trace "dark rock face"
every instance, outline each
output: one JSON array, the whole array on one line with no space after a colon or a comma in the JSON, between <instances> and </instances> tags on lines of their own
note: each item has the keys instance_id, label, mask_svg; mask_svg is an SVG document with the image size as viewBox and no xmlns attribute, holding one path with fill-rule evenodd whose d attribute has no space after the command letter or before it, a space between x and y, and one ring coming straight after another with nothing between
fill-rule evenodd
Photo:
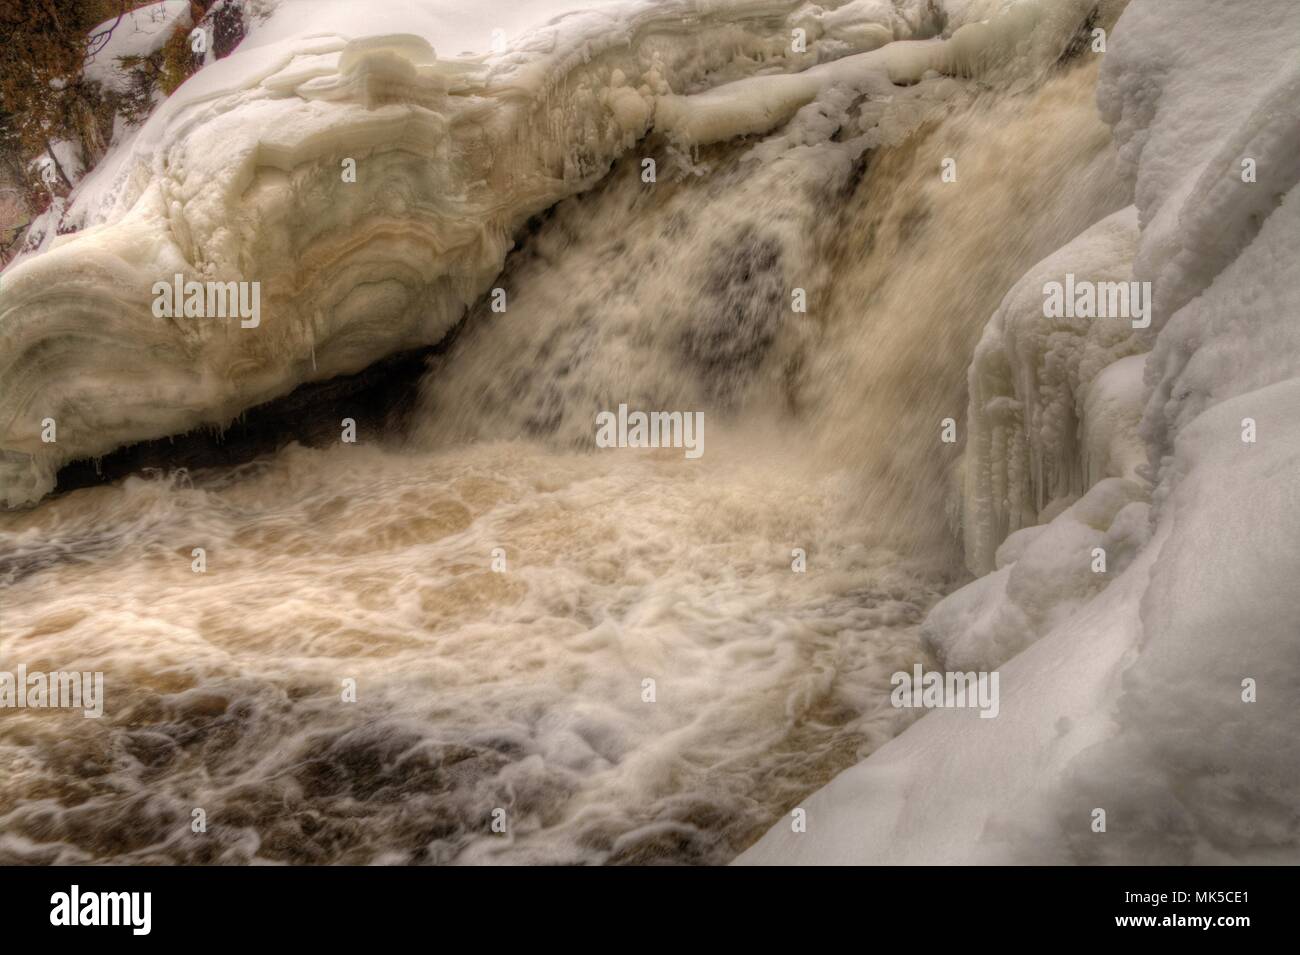
<instances>
[{"instance_id":1,"label":"dark rock face","mask_svg":"<svg viewBox=\"0 0 1300 955\"><path fill-rule=\"evenodd\" d=\"M287 395L248 410L222 431L204 429L124 447L97 461L79 460L59 470L55 494L112 481L149 469L191 471L242 464L296 442L314 448L339 441L341 419L354 418L359 435L392 434L401 430L412 407L418 381L425 371L427 358L439 352L438 346L393 355L356 374L304 385Z\"/></svg>"},{"instance_id":2,"label":"dark rock face","mask_svg":"<svg viewBox=\"0 0 1300 955\"><path fill-rule=\"evenodd\" d=\"M700 372L709 389L721 400L733 399L740 388L762 361L775 339L781 319L788 308L782 262L782 246L776 238L760 234L754 227L745 227L735 241L719 251L708 282L704 287L705 310L684 336L682 346L686 357Z\"/></svg>"},{"instance_id":3,"label":"dark rock face","mask_svg":"<svg viewBox=\"0 0 1300 955\"><path fill-rule=\"evenodd\" d=\"M229 55L243 39L245 34L243 0L224 0L210 9L208 15L212 29L214 53L218 59Z\"/></svg>"}]
</instances>

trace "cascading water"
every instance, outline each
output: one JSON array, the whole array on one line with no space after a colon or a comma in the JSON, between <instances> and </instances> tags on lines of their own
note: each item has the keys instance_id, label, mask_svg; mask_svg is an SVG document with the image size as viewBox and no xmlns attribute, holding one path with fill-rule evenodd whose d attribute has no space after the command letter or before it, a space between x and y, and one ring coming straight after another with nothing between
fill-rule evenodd
<instances>
[{"instance_id":1,"label":"cascading water","mask_svg":"<svg viewBox=\"0 0 1300 955\"><path fill-rule=\"evenodd\" d=\"M290 447L247 465L91 487L0 518L6 651L53 670L73 659L111 674L112 711L98 722L67 713L12 713L0 728L0 861L569 862L728 861L807 793L902 729L908 717L889 706L889 674L923 659L917 632L923 613L952 583L961 550L943 515L957 448L939 441L941 419L964 417L964 375L974 338L1008 286L1033 262L1129 200L1110 168L1109 138L1092 105L1095 67L1065 64L1038 85L993 91L956 79L889 103L831 88L777 133L683 151L654 135L594 188L541 216L499 280L510 304L504 315L476 305L450 347L431 363L407 430L326 448ZM593 449L594 415L618 407L705 412L705 453ZM950 155L967 186L952 189L938 174ZM208 838L191 838L194 808L207 813ZM658 160L658 182L641 181L642 155ZM206 551L207 573L191 573L194 547ZM355 681L356 702L339 702L345 681ZM805 291L807 312L791 307L794 288Z\"/></svg>"}]
</instances>

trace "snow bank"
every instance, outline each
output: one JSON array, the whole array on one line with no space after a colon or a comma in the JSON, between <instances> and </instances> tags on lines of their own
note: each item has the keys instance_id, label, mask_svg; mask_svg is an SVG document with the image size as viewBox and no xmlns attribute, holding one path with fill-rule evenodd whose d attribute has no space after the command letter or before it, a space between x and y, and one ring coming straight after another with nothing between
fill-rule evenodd
<instances>
[{"instance_id":1,"label":"snow bank","mask_svg":"<svg viewBox=\"0 0 1300 955\"><path fill-rule=\"evenodd\" d=\"M1288 121L1300 96L1300 65L1296 56L1297 5L1276 0L1251 0L1240 8L1255 29L1225 22L1223 5L1212 0L1179 2L1177 18L1154 3L1133 4L1125 14L1124 29L1116 31L1097 97L1104 118L1113 125L1121 158L1132 166L1143 231L1134 269L1155 285L1157 328L1207 287L1245 249L1279 201L1300 179L1300 125ZM1249 185L1242 183L1243 161L1256 160L1259 182Z\"/></svg>"},{"instance_id":2,"label":"snow bank","mask_svg":"<svg viewBox=\"0 0 1300 955\"><path fill-rule=\"evenodd\" d=\"M1151 396L1140 427L1157 481L1147 522L1131 478L1104 479L1045 525L1013 532L997 550L997 528L977 527L976 563L1000 568L936 607L927 623L933 648L953 666L1000 666L1002 697L1000 718L984 721L967 709L936 710L806 801L807 833L779 824L740 859L741 863L1294 863L1300 859L1300 732L1294 706L1300 687L1297 635L1300 517L1300 381L1300 198L1295 137L1300 126L1293 39L1300 28L1300 8L1286 0L1257 0L1247 16L1225 17L1218 2L1133 0L1114 30L1098 97L1135 175L1141 227L1133 262L1134 278L1154 283L1157 337L1145 371ZM1136 357L1125 357L1097 376L1083 403L1083 435L1097 436L1089 415L1132 417ZM1125 552L1102 589L1080 572L1077 549L1106 541ZM1033 372L1009 353L999 375L987 336L972 372L1002 384ZM1109 423L1100 427L1115 455L1102 469L1136 474L1127 441ZM1066 431L1042 446L1059 460L1075 460ZM1038 483L1018 475L1007 486L1055 488L1048 468ZM995 500L977 501L973 514L1001 521ZM1008 498L1026 524L1034 505L1018 493ZM1257 160L1258 182L1241 180L1243 155ZM973 389L972 421L992 415ZM991 452L975 448L970 461L991 463ZM1105 831L1095 831L1096 810L1105 811ZM1024 461L1018 452L1004 470L1008 475Z\"/></svg>"},{"instance_id":3,"label":"snow bank","mask_svg":"<svg viewBox=\"0 0 1300 955\"><path fill-rule=\"evenodd\" d=\"M1154 327L1173 326L1160 336L1150 368L1155 391L1143 425L1155 466L1171 453L1175 433L1213 403L1292 377L1300 343L1296 321L1278 321L1275 314L1298 315L1295 246L1258 247L1245 256L1263 228L1291 198L1300 179L1300 125L1295 120L1300 94L1300 64L1295 54L1300 5L1260 1L1249 5L1257 30L1223 30L1210 24L1222 11L1208 0L1194 0L1183 18L1159 31L1149 24L1162 18L1145 4L1126 17L1150 44L1138 51L1133 37L1117 36L1112 68L1098 89L1103 112L1114 125L1121 156L1134 166L1137 202L1144 225L1134 268L1153 283L1155 297ZM1192 44L1206 36L1214 37L1215 55L1206 59ZM1247 160L1253 166L1256 182L1243 182ZM1163 79L1170 74L1189 78L1176 84Z\"/></svg>"},{"instance_id":4,"label":"snow bank","mask_svg":"<svg viewBox=\"0 0 1300 955\"><path fill-rule=\"evenodd\" d=\"M998 570L953 593L933 608L922 629L923 640L946 670L993 670L1066 620L1129 565L1150 536L1146 488L1142 484L1120 478L1107 478L1092 486L1085 495L1046 525L1026 528L1008 537L997 553Z\"/></svg>"}]
</instances>

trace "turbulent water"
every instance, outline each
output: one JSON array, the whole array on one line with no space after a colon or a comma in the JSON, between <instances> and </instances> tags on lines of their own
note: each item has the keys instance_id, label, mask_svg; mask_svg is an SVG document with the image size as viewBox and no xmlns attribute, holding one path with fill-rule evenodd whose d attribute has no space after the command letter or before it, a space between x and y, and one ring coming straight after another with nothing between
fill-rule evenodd
<instances>
[{"instance_id":1,"label":"turbulent water","mask_svg":"<svg viewBox=\"0 0 1300 955\"><path fill-rule=\"evenodd\" d=\"M806 146L751 139L685 155L651 138L590 193L568 200L535 222L501 278L509 309L476 308L421 382L413 418L400 430L362 421L359 443L286 449L240 467L140 477L58 496L32 509L0 515L0 658L43 669L104 670L108 705L101 721L59 711L8 711L0 721L0 862L723 862L733 857L807 794L903 728L906 718L888 705L889 675L922 659L916 631L927 608L954 582L961 553L944 511L960 447L939 441L942 418L964 419L964 376L974 338L1006 289L1030 264L1126 202L1113 171L1110 141L1092 103L1095 67L1077 66L1013 94L962 88L937 112L918 109L889 142L861 156L846 144L880 117L875 103L839 102L838 132ZM594 414L618 407L705 412L705 455L693 461L678 450L593 449ZM640 155L658 158L659 182L640 181ZM939 178L947 156L957 156L960 188ZM807 313L791 308L791 289L806 291ZM191 571L195 547L206 549L206 573ZM207 832L192 832L194 809L206 812Z\"/></svg>"}]
</instances>

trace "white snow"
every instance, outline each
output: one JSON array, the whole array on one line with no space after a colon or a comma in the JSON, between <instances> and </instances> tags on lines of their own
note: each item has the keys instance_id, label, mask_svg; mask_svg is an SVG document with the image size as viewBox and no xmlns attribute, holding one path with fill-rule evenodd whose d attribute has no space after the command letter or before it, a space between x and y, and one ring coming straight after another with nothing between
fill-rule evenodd
<instances>
[{"instance_id":1,"label":"white snow","mask_svg":"<svg viewBox=\"0 0 1300 955\"><path fill-rule=\"evenodd\" d=\"M160 50L177 27L188 27L192 24L189 0L163 0L125 12L119 23L116 17L105 22L92 30L91 36L112 29L111 36L88 60L83 71L84 78L118 92L124 91L130 83L129 73L121 67L121 59L127 57L144 57Z\"/></svg>"},{"instance_id":2,"label":"white snow","mask_svg":"<svg viewBox=\"0 0 1300 955\"><path fill-rule=\"evenodd\" d=\"M1124 357L1095 376L1076 430L1001 427L1048 458L1080 468L1079 434L1091 457L1087 480L1109 473L1074 504L1035 512L1053 469L1002 479L1014 517L992 496L967 502L967 519L976 521L975 565L1000 568L937 605L926 624L931 645L953 667L999 667L1002 694L1000 718L982 721L966 710L937 710L805 801L809 831L798 835L780 823L739 860L743 863L1294 863L1300 856L1300 735L1297 731L1300 504L1300 215L1299 97L1294 42L1300 28L1300 7L1288 0L1262 0L1232 13L1213 0L1133 0L1113 31L1098 96L1123 154L1135 168L1141 228L1132 265L1135 278L1154 282L1157 337L1146 367L1146 392L1154 387L1141 424L1150 470L1134 466L1131 445L1139 356ZM1008 351L1000 345L1015 317L1015 291L993 321L972 369L973 383L1002 354L1001 381L1036 380L1043 347ZM1109 585L1089 578L1088 551L1098 542L1110 549ZM973 447L968 461L1009 473L1025 455L1018 451L999 466L989 450ZM1158 478L1149 507L1137 497L1141 470ZM971 422L993 419L985 397L973 390ZM1242 157L1257 159L1259 182L1241 181ZM1049 522L1012 533L995 552L999 532L1036 519ZM1106 831L1092 830L1096 809L1106 811ZM1258 438L1244 441L1249 418Z\"/></svg>"},{"instance_id":3,"label":"white snow","mask_svg":"<svg viewBox=\"0 0 1300 955\"><path fill-rule=\"evenodd\" d=\"M60 168L71 184L75 185L82 177L85 171L78 147L72 141L59 139L51 143L53 151L53 160L49 152L43 152L33 161L32 166L47 186L51 188L63 186L58 172Z\"/></svg>"},{"instance_id":4,"label":"white snow","mask_svg":"<svg viewBox=\"0 0 1300 955\"><path fill-rule=\"evenodd\" d=\"M1097 96L1104 118L1113 125L1121 158L1132 164L1143 232L1134 268L1156 287L1156 328L1204 289L1242 251L1281 198L1300 178L1300 126L1288 121L1300 96L1300 65L1295 52L1300 5L1280 0L1255 0L1242 6L1243 17L1226 17L1223 5L1215 0L1180 0L1176 17L1163 5L1146 2L1129 5L1122 28L1116 31ZM1242 160L1251 158L1259 165L1259 183L1242 188ZM1248 19L1250 29L1235 20Z\"/></svg>"},{"instance_id":5,"label":"white snow","mask_svg":"<svg viewBox=\"0 0 1300 955\"><path fill-rule=\"evenodd\" d=\"M501 51L529 32L568 14L628 5L626 0L477 0L471 4L447 0L388 0L358 4L357 0L262 0L261 6L275 15L254 27L254 45L279 42L301 36L335 34L349 36L415 33L427 40L442 58L479 56Z\"/></svg>"}]
</instances>

